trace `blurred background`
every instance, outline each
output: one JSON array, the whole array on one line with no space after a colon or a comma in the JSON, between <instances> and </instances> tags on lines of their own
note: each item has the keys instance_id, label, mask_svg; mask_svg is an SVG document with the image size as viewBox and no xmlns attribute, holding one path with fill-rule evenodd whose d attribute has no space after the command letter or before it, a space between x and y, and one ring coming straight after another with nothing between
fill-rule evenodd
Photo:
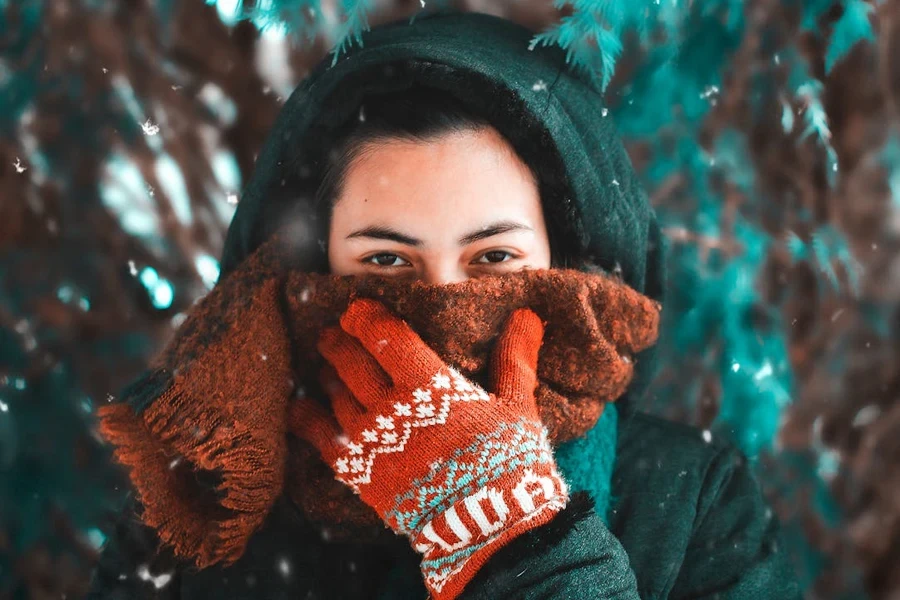
<instances>
[{"instance_id":1,"label":"blurred background","mask_svg":"<svg viewBox=\"0 0 900 600\"><path fill-rule=\"evenodd\" d=\"M317 62L348 46L364 28L446 6L506 16L535 30L534 44L557 44L569 50L570 65L595 77L664 226L669 245L669 293L660 345L664 367L644 400L644 410L731 437L750 457L773 509L783 523L786 545L808 599L900 599L900 28L900 2L885 0L604 0L564 1L312 0L0 0L0 598L79 598L86 592L90 572L128 490L127 478L95 431L95 409L137 375L216 280L224 233L267 130L294 87Z\"/></svg>"}]
</instances>

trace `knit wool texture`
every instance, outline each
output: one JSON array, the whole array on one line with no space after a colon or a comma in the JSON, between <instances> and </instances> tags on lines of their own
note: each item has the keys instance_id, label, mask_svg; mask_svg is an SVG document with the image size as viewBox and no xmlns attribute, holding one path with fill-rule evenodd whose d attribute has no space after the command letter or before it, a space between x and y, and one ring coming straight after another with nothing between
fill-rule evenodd
<instances>
[{"instance_id":1,"label":"knit wool texture","mask_svg":"<svg viewBox=\"0 0 900 600\"><path fill-rule=\"evenodd\" d=\"M295 433L316 446L339 480L351 487L396 533L406 536L422 557L420 565L426 586L435 600L456 598L489 558L515 538L552 520L569 502L569 486L560 475L534 400L538 354L543 335L543 325L533 310L516 309L505 324L491 355L489 392L448 365L401 319L393 315L380 303L370 299L355 299L340 319L340 327L324 331L318 347L337 374L335 378L329 367L323 380L330 397L333 415L308 398L298 400L291 408L289 423Z\"/></svg>"},{"instance_id":2,"label":"knit wool texture","mask_svg":"<svg viewBox=\"0 0 900 600\"><path fill-rule=\"evenodd\" d=\"M199 567L235 562L279 495L286 491L312 522L328 527L333 539L375 543L390 533L376 512L336 478L312 445L287 433L287 409L296 396L310 396L327 405L327 396L317 382L324 362L316 347L323 329L334 326L354 298L375 298L403 320L445 361L477 384L487 386L489 354L507 318L517 308L531 308L546 325L538 362L536 400L541 420L554 447L575 440L571 461L561 452L561 470L579 482L582 446L607 442L582 437L594 428L608 404L621 396L635 372L635 355L656 343L661 305L610 276L570 270L533 270L445 285L297 272L291 245L275 235L195 305L168 346L152 361L148 370L123 392L119 402L100 408L101 433L115 445L116 460L129 467L131 479L144 506L143 519L177 555L189 558ZM199 482L211 479L216 483L205 486Z\"/></svg>"}]
</instances>

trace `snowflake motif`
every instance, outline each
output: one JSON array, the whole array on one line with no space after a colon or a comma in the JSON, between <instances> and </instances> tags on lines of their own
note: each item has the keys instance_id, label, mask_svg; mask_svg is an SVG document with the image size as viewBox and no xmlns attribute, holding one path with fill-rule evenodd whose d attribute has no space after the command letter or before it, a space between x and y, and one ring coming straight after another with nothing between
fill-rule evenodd
<instances>
[{"instance_id":1,"label":"snowflake motif","mask_svg":"<svg viewBox=\"0 0 900 600\"><path fill-rule=\"evenodd\" d=\"M363 441L368 442L376 442L378 439L378 433L373 430L364 430L362 433Z\"/></svg>"},{"instance_id":2,"label":"snowflake motif","mask_svg":"<svg viewBox=\"0 0 900 600\"><path fill-rule=\"evenodd\" d=\"M394 416L411 416L411 405L404 403L397 403L394 405L395 411Z\"/></svg>"},{"instance_id":3,"label":"snowflake motif","mask_svg":"<svg viewBox=\"0 0 900 600\"><path fill-rule=\"evenodd\" d=\"M378 429L394 429L394 425L392 417L387 416L379 415L375 418L378 423Z\"/></svg>"},{"instance_id":4,"label":"snowflake motif","mask_svg":"<svg viewBox=\"0 0 900 600\"><path fill-rule=\"evenodd\" d=\"M351 472L356 473L363 471L365 467L364 466L364 460L361 458L354 458L350 460Z\"/></svg>"},{"instance_id":5,"label":"snowflake motif","mask_svg":"<svg viewBox=\"0 0 900 600\"><path fill-rule=\"evenodd\" d=\"M430 404L422 405L417 407L417 417L420 418L430 417L434 416L434 405Z\"/></svg>"},{"instance_id":6,"label":"snowflake motif","mask_svg":"<svg viewBox=\"0 0 900 600\"><path fill-rule=\"evenodd\" d=\"M381 442L384 445L389 445L396 444L398 437L396 433L383 432Z\"/></svg>"},{"instance_id":7,"label":"snowflake motif","mask_svg":"<svg viewBox=\"0 0 900 600\"><path fill-rule=\"evenodd\" d=\"M416 403L427 402L431 402L431 390L419 388L413 392L414 399Z\"/></svg>"},{"instance_id":8,"label":"snowflake motif","mask_svg":"<svg viewBox=\"0 0 900 600\"><path fill-rule=\"evenodd\" d=\"M339 473L345 473L349 472L348 466L348 459L344 458L336 460L335 465L336 471Z\"/></svg>"},{"instance_id":9,"label":"snowflake motif","mask_svg":"<svg viewBox=\"0 0 900 600\"><path fill-rule=\"evenodd\" d=\"M462 377L454 377L454 386L455 390L462 392L469 392L474 390L473 385L469 381Z\"/></svg>"},{"instance_id":10,"label":"snowflake motif","mask_svg":"<svg viewBox=\"0 0 900 600\"><path fill-rule=\"evenodd\" d=\"M349 443L348 448L350 453L355 455L362 454L363 448L362 444L354 443Z\"/></svg>"},{"instance_id":11,"label":"snowflake motif","mask_svg":"<svg viewBox=\"0 0 900 600\"><path fill-rule=\"evenodd\" d=\"M450 378L446 374L438 373L433 376L432 381L432 386L437 389L450 389Z\"/></svg>"}]
</instances>

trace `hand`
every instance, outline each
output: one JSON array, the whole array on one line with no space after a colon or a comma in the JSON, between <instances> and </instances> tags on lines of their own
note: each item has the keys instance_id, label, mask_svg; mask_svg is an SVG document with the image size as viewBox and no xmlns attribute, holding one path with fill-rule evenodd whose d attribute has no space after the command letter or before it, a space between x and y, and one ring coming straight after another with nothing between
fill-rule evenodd
<instances>
[{"instance_id":1,"label":"hand","mask_svg":"<svg viewBox=\"0 0 900 600\"><path fill-rule=\"evenodd\" d=\"M490 556L515 537L545 523L568 504L569 488L558 472L546 431L540 420L535 399L537 355L543 338L543 324L535 313L525 308L513 312L498 340L491 363L491 394L450 367L404 322L375 300L361 299L352 303L340 320L340 328L327 329L320 338L319 350L342 380L329 390L334 416L309 397L302 399L291 408L290 425L295 433L313 444L336 473L336 478L351 487L396 532L410 538L414 549L423 555L422 568L425 581L434 598L455 598Z\"/></svg>"}]
</instances>

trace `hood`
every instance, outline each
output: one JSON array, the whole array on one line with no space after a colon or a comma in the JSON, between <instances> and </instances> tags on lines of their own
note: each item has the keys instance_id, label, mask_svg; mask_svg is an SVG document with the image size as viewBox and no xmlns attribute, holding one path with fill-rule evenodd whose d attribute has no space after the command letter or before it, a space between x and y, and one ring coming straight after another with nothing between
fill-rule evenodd
<instances>
[{"instance_id":1,"label":"hood","mask_svg":"<svg viewBox=\"0 0 900 600\"><path fill-rule=\"evenodd\" d=\"M508 20L482 13L443 10L381 25L363 33L360 41L334 63L330 54L310 72L287 100L265 141L227 233L221 261L222 279L276 231L289 229L306 270L326 273L327 216L314 203L320 142L327 139L357 111L363 96L421 85L438 88L484 116L521 152L535 152L541 166L561 192L542 196L549 223L566 243L566 254L612 273L620 273L626 285L663 303L664 275L664 249L657 221L597 87L567 64L565 51L556 46L528 48L535 32ZM655 371L655 346L637 355L634 380L616 404L622 417L632 412Z\"/></svg>"}]
</instances>

